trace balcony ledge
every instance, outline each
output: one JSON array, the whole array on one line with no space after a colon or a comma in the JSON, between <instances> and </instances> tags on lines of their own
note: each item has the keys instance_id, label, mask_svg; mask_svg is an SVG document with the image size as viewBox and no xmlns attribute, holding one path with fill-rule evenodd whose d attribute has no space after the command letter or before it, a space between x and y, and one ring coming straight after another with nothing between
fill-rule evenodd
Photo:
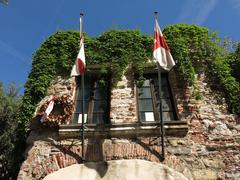
<instances>
[{"instance_id":1,"label":"balcony ledge","mask_svg":"<svg viewBox=\"0 0 240 180\"><path fill-rule=\"evenodd\" d=\"M133 123L103 124L85 124L84 127L84 134L85 138L130 138L145 137L160 136L160 123L158 122L146 122L142 123L138 122L137 123ZM188 130L188 126L186 121L170 121L168 122L164 122L164 131L166 136L184 137L187 134ZM73 138L80 138L81 136L81 124L77 124L79 125L60 125L59 129L59 133L60 139Z\"/></svg>"}]
</instances>

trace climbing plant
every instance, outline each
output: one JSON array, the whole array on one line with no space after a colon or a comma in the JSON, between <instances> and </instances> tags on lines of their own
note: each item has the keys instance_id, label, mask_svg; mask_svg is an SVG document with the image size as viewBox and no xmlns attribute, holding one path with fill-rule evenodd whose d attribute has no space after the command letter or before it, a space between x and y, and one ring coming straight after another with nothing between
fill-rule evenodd
<instances>
[{"instance_id":1,"label":"climbing plant","mask_svg":"<svg viewBox=\"0 0 240 180\"><path fill-rule=\"evenodd\" d=\"M232 75L236 78L239 83L240 83L240 43L238 43L236 48L235 52L230 54L229 57L230 60L229 63L231 67L232 71Z\"/></svg>"},{"instance_id":2,"label":"climbing plant","mask_svg":"<svg viewBox=\"0 0 240 180\"><path fill-rule=\"evenodd\" d=\"M152 44L153 40L151 36L147 36L141 35L140 31L133 31L129 30L121 31L117 30L113 30L104 33L100 36L92 39L92 41L88 44L86 44L86 49L90 49L86 53L86 57L90 64L102 64L102 72L115 72L112 75L113 83L121 79L121 77L127 66L129 66L139 73L142 74L144 68L148 63L147 59L151 59L151 54Z\"/></svg>"},{"instance_id":3,"label":"climbing plant","mask_svg":"<svg viewBox=\"0 0 240 180\"><path fill-rule=\"evenodd\" d=\"M173 56L178 63L177 66L181 76L185 79L188 84L194 87L194 92L198 98L199 92L195 82L196 82L195 76L197 72L199 73L204 72L210 75L211 79L215 84L219 85L219 89L224 91L229 108L233 113L240 113L240 84L232 74L232 70L228 62L229 55L220 45L220 39L217 34L213 32L209 32L208 29L194 25L179 24L177 25L171 25L164 29L164 33L166 37Z\"/></svg>"},{"instance_id":4,"label":"climbing plant","mask_svg":"<svg viewBox=\"0 0 240 180\"><path fill-rule=\"evenodd\" d=\"M78 46L79 42L79 33L76 31L65 31L63 32L58 32L48 38L33 55L32 70L28 76L28 80L25 85L25 92L21 108L21 112L19 115L19 128L25 133L29 126L28 123L35 109L38 102L46 95L47 89L52 79L57 75L70 76L70 72L76 58L79 48ZM142 35L138 30L112 30L102 34L102 35L98 37L90 38L85 34L85 50L87 67L94 64L100 64L101 68L100 73L103 75L110 72L112 76L113 83L116 83L121 77L128 65L142 76L144 67L148 62L151 57L151 53L153 38L149 36Z\"/></svg>"},{"instance_id":5,"label":"climbing plant","mask_svg":"<svg viewBox=\"0 0 240 180\"><path fill-rule=\"evenodd\" d=\"M29 126L29 121L33 114L37 104L46 94L47 87L48 87L53 77L59 74L65 75L69 73L70 66L72 66L78 50L77 44L79 44L78 39L79 33L72 31L68 31L64 32L58 32L48 38L33 55L32 68L27 81L25 85L25 89L24 96L22 100L21 110L18 118L19 122L19 133L25 134Z\"/></svg>"},{"instance_id":6,"label":"climbing plant","mask_svg":"<svg viewBox=\"0 0 240 180\"><path fill-rule=\"evenodd\" d=\"M196 73L203 70L203 60L210 57L207 50L208 30L204 28L194 25L190 25L181 24L169 26L164 29L164 33L168 41L172 54L177 61L177 65L181 76L189 85L193 87L193 93L196 99L200 99L201 97L198 87L196 83Z\"/></svg>"},{"instance_id":7,"label":"climbing plant","mask_svg":"<svg viewBox=\"0 0 240 180\"><path fill-rule=\"evenodd\" d=\"M196 82L196 73L203 71L209 71L217 80L216 82L220 84L226 95L231 112L239 113L239 84L231 73L231 67L225 63L225 55L222 55L222 49L218 46L218 36L214 33L209 33L208 29L192 25L188 25L180 24L178 25L172 25L165 28L164 33L174 58L177 62L176 68L180 73L181 77L185 80L187 84L194 87L194 93L197 98L201 98ZM33 55L32 69L28 77L25 87L25 93L22 101L21 110L18 118L19 124L19 132L24 135L29 126L29 122L39 101L46 95L47 89L52 79L58 75L69 77L71 69L75 61L79 48L79 33L76 31L57 32L48 38ZM139 74L139 81L143 80L142 76L145 66L149 65L148 60L152 58L153 36L142 35L138 30L111 30L97 37L90 38L85 33L85 50L87 66L94 64L101 64L100 74L103 75L109 72L112 76L113 83L116 83L121 77L127 67L129 67Z\"/></svg>"}]
</instances>

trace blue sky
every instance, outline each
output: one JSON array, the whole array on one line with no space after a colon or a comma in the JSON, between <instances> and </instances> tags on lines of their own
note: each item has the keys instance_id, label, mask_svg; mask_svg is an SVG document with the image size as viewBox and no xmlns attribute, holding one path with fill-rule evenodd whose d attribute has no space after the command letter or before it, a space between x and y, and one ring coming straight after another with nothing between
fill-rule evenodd
<instances>
[{"instance_id":1,"label":"blue sky","mask_svg":"<svg viewBox=\"0 0 240 180\"><path fill-rule=\"evenodd\" d=\"M91 36L96 36L110 29L140 29L142 33L152 35L153 33L153 11L159 11L159 23L162 29L167 25L172 24L181 23L196 24L208 28L213 31L217 31L221 37L229 37L234 40L240 41L240 0L146 0L103 0L99 1L87 0L43 0L39 1L27 0L22 1L16 0L10 0L8 7L0 3L0 80L6 85L12 81L16 82L17 86L21 88L21 92L23 92L23 87L31 68L32 55L44 41L49 36L58 30L64 30L73 29L78 30L79 26L79 16L80 12L84 12L84 31Z\"/></svg>"}]
</instances>

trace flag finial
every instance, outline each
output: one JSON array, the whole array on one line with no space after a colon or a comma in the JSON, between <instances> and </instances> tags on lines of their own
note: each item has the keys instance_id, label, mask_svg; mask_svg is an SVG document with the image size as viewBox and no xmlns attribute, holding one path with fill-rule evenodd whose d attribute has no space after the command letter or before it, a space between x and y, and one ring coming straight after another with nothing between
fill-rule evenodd
<instances>
[{"instance_id":1,"label":"flag finial","mask_svg":"<svg viewBox=\"0 0 240 180\"><path fill-rule=\"evenodd\" d=\"M156 20L157 19L158 13L156 10L154 13L155 15Z\"/></svg>"}]
</instances>

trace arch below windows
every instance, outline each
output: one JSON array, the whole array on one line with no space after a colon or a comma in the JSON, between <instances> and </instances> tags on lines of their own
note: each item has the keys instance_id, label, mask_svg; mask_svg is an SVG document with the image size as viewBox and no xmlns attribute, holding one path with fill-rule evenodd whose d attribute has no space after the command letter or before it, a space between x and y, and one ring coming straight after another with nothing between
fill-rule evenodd
<instances>
[{"instance_id":1,"label":"arch below windows","mask_svg":"<svg viewBox=\"0 0 240 180\"><path fill-rule=\"evenodd\" d=\"M131 180L146 179L156 180L161 179L175 179L177 178L183 180L188 180L185 176L176 170L172 169L165 165L147 161L134 159L135 160L116 160L104 162L93 162L82 164L75 164L65 168L63 168L45 177L44 180L50 180L69 179L73 180L84 179L92 180L101 179L131 179Z\"/></svg>"}]
</instances>

